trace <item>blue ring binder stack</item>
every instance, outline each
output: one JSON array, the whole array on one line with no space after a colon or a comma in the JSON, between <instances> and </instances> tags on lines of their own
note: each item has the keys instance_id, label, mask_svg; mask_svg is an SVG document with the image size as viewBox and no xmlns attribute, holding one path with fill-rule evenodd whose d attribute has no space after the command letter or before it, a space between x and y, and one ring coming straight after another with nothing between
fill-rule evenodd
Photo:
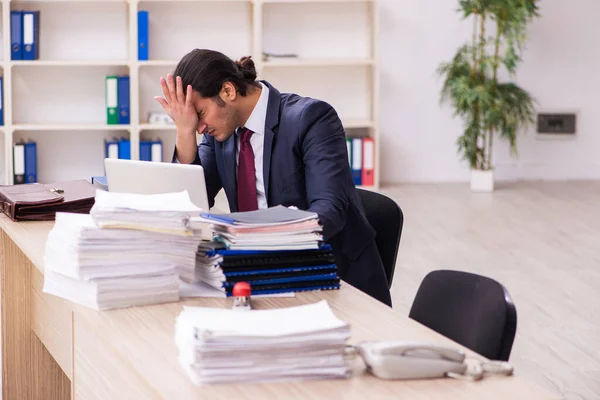
<instances>
[{"instance_id":1,"label":"blue ring binder stack","mask_svg":"<svg viewBox=\"0 0 600 400\"><path fill-rule=\"evenodd\" d=\"M196 260L196 278L230 296L235 283L242 281L248 282L251 286L253 294L269 294L315 290L334 290L340 288L340 279L332 248L322 240L322 227L318 222L318 214L280 206L263 210L226 214L203 213L196 221L210 224L214 233L213 242L199 244Z\"/></svg>"}]
</instances>

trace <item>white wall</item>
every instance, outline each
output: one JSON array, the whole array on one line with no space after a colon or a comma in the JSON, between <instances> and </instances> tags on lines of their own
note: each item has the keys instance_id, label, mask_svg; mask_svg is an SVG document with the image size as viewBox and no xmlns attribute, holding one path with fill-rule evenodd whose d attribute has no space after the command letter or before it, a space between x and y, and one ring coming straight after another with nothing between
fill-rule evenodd
<instances>
[{"instance_id":1,"label":"white wall","mask_svg":"<svg viewBox=\"0 0 600 400\"><path fill-rule=\"evenodd\" d=\"M381 116L381 177L383 182L468 180L468 167L457 155L456 140L462 129L462 121L453 119L451 107L439 105L439 91L442 81L434 72L440 62L449 60L459 45L470 39L471 22L461 22L457 12L458 0L380 0ZM579 0L576 7L567 7L562 0L544 0L541 4L542 17L533 24L517 80L538 99L540 109L579 110L578 135L574 140L539 140L533 131L519 137L520 159L512 159L505 143L495 140L494 158L499 179L527 179L600 178L600 163L595 156L600 148L600 114L595 109L600 103L600 48L595 42L600 33L595 20L600 8L598 0ZM360 58L369 52L365 32L368 14L363 3L335 4L291 4L266 6L263 30L265 50L272 52L296 52L306 57L346 56ZM127 71L125 67L93 67L75 68L18 66L13 68L13 115L16 123L84 122L101 124L104 119L104 77L110 73ZM71 4L51 2L25 6L42 10L41 59L126 59L127 7L124 3L79 3L75 9L79 17L77 24L64 16L63 9ZM180 6L157 3L142 3L152 11L152 59L178 59L185 51L197 46L215 47L237 58L252 51L248 29L250 8L246 5L227 6L235 23L216 34L224 16L223 5L185 3ZM368 119L366 66L320 68L268 69L262 76L283 89L322 98L331 102L344 119ZM19 131L14 137L32 138L43 143L39 177L46 180L63 179L102 173L103 139L127 133L110 131L69 133ZM140 120L144 120L148 111L161 109L152 97L160 92L157 78L172 69L165 67L140 67ZM76 135L80 148L79 159L66 153L64 143L69 134ZM144 137L160 137L171 146L173 131L142 133ZM89 46L90 39L101 37L109 44L98 48ZM201 13L211 21L211 25L193 24L195 16ZM96 24L98 20L111 23L108 35ZM282 14L295 16L287 25L280 24ZM78 31L77 35L66 36L64 25ZM180 23L186 27L186 35L177 35ZM182 24L179 19L183 13L188 17ZM354 129L349 135L363 135ZM315 25L306 31L309 20ZM54 90L57 83L63 90ZM285 29L286 35L277 34Z\"/></svg>"},{"instance_id":2,"label":"white wall","mask_svg":"<svg viewBox=\"0 0 600 400\"><path fill-rule=\"evenodd\" d=\"M470 38L472 23L460 21L457 0L380 0L382 76L381 80L382 182L425 181L459 181L469 179L468 167L457 154L455 142L461 131L462 121L452 118L452 110L447 106L439 106L439 91L442 81L436 76L435 71L440 62L449 60L458 46ZM506 144L495 140L494 157L498 179L576 179L589 178L600 179L600 161L597 155L600 149L600 114L597 109L600 105L600 48L596 43L600 33L596 19L600 11L600 3L596 0L578 0L576 5L569 5L563 0L545 0L541 2L541 17L531 26L523 63L518 74L518 83L533 94L538 101L538 110L578 110L578 137L573 140L543 140L536 138L535 129L521 135L518 141L519 159L512 159Z\"/></svg>"}]
</instances>

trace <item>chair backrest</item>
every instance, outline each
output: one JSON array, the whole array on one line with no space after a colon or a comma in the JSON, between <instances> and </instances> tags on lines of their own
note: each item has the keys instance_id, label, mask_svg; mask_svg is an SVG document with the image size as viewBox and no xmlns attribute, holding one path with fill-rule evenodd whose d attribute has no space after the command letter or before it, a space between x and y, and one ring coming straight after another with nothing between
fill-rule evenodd
<instances>
[{"instance_id":1,"label":"chair backrest","mask_svg":"<svg viewBox=\"0 0 600 400\"><path fill-rule=\"evenodd\" d=\"M367 219L376 232L376 243L384 268L389 288L392 283L402 230L404 217L401 208L391 199L383 194L363 189L357 189L363 205Z\"/></svg>"},{"instance_id":2,"label":"chair backrest","mask_svg":"<svg viewBox=\"0 0 600 400\"><path fill-rule=\"evenodd\" d=\"M418 290L409 314L409 317L489 359L508 361L516 333L517 317L516 309L508 292L503 285L492 279L475 274L459 271L439 270L431 272L425 277Z\"/></svg>"}]
</instances>

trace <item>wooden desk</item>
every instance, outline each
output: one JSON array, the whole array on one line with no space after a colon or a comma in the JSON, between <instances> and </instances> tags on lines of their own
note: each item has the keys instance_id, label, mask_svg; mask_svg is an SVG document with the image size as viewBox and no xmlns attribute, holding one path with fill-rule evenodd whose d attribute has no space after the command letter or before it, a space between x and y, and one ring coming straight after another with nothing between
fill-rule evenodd
<instances>
[{"instance_id":1,"label":"wooden desk","mask_svg":"<svg viewBox=\"0 0 600 400\"><path fill-rule=\"evenodd\" d=\"M259 399L372 398L449 399L549 399L553 396L519 376L489 378L476 382L447 379L411 381L383 381L366 374L360 359L354 363L355 373L352 379L285 383L195 386L178 364L174 335L175 319L184 304L220 307L231 307L231 299L190 299L176 303L107 311L95 311L43 293L43 259L46 239L53 222L13 222L0 214L0 267L2 271L2 317L3 399L104 399L210 399L255 398ZM314 302L325 298L338 317L351 323L353 342L368 339L401 339L451 343L449 340L345 284L340 291L303 293L294 298L255 299L253 304L258 308L283 307Z\"/></svg>"}]
</instances>

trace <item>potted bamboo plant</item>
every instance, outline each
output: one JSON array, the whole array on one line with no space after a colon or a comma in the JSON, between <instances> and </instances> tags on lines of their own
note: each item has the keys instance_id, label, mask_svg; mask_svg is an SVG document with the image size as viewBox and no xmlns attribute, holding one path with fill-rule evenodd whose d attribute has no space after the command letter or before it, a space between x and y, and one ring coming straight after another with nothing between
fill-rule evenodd
<instances>
[{"instance_id":1,"label":"potted bamboo plant","mask_svg":"<svg viewBox=\"0 0 600 400\"><path fill-rule=\"evenodd\" d=\"M454 110L454 115L460 117L464 123L464 129L457 142L458 150L464 159L468 161L472 172L471 179L471 190L492 192L494 188L494 178L492 158L492 146L495 135L510 142L511 154L517 156L516 136L518 132L534 123L534 100L529 93L510 80L515 76L521 57L522 48L525 41L527 25L538 15L538 0L460 0L458 10L465 19L471 18L473 22L472 42L460 47L451 61L442 63L437 70L444 80L441 95L441 103L449 102ZM508 81L502 81L500 77L503 68L507 73ZM492 30L492 34L488 35L488 30Z\"/></svg>"}]
</instances>

